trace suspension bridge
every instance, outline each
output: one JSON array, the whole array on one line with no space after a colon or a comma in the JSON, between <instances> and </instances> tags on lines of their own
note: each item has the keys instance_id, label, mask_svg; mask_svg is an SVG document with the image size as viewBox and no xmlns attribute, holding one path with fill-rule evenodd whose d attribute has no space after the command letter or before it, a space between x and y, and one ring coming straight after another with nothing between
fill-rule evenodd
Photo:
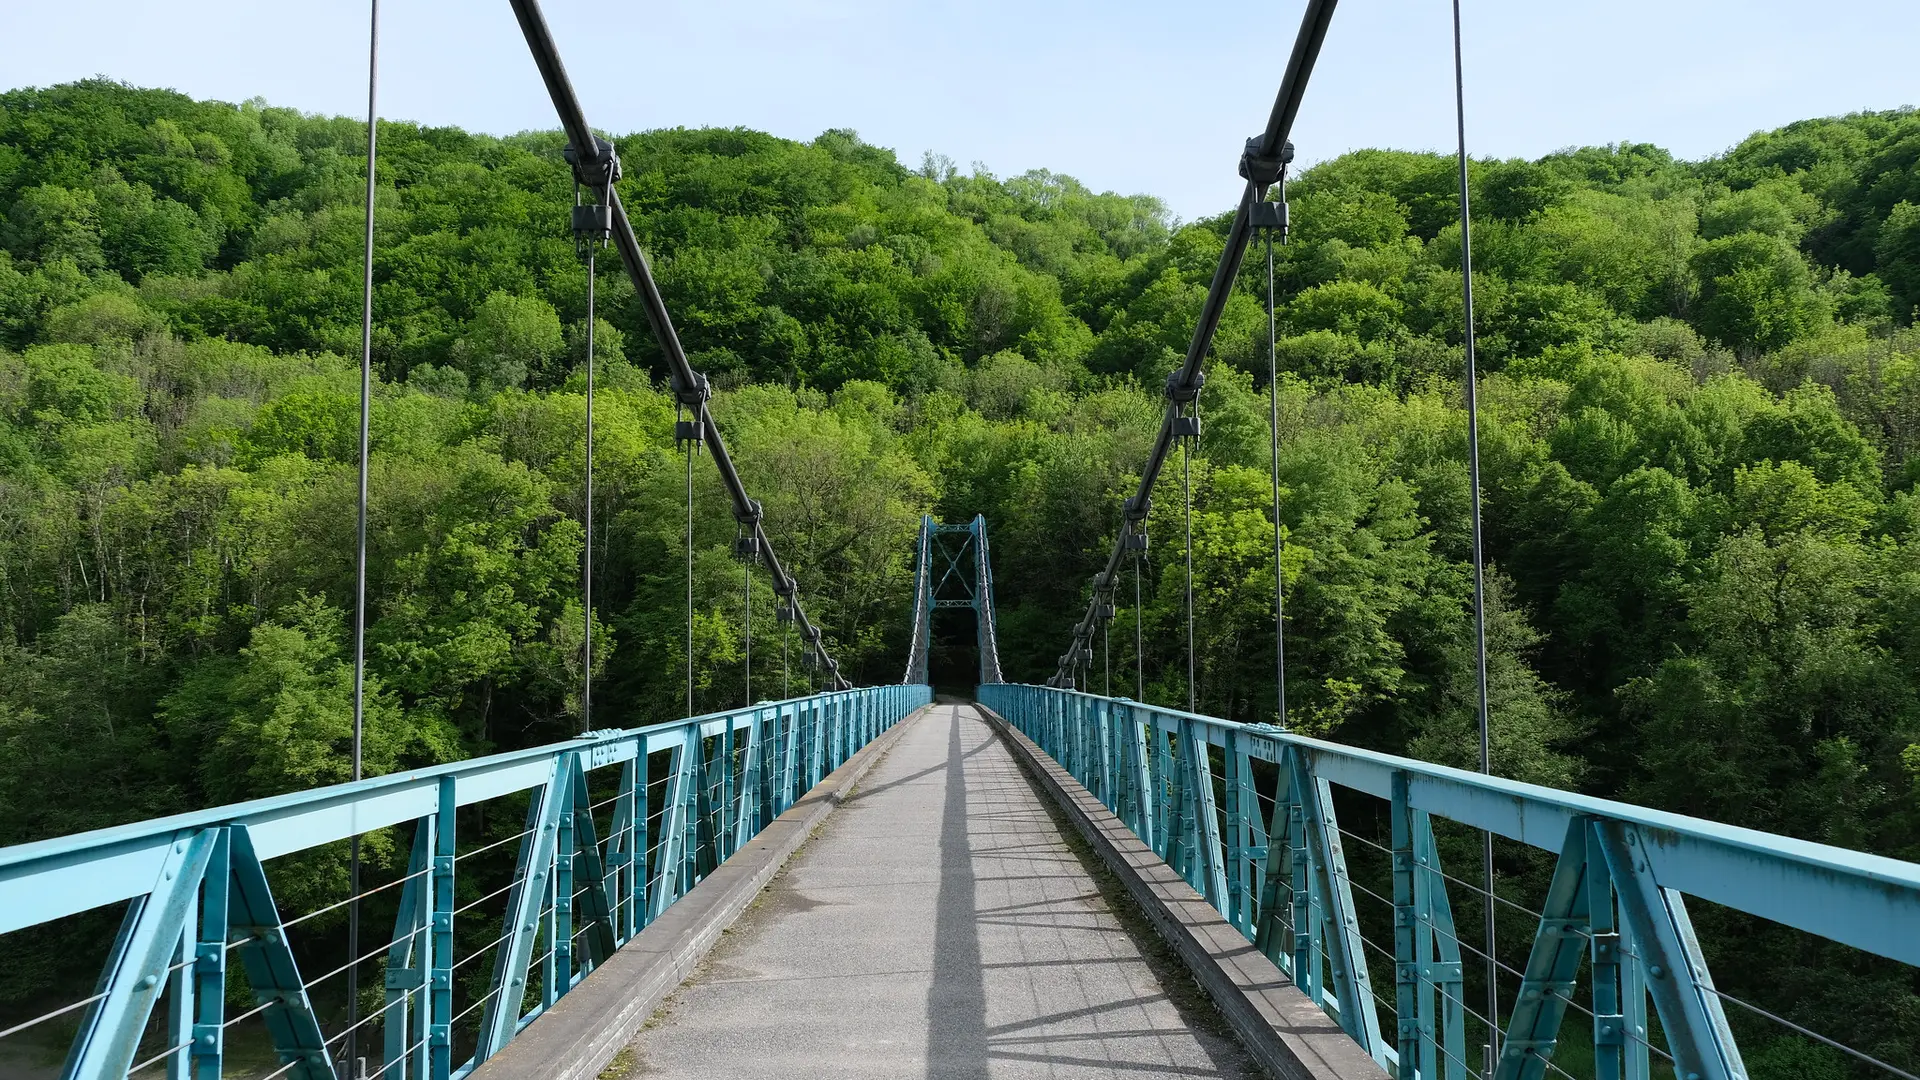
<instances>
[{"instance_id":1,"label":"suspension bridge","mask_svg":"<svg viewBox=\"0 0 1920 1080\"><path fill-rule=\"evenodd\" d=\"M565 132L577 191L571 224L586 262L613 248L661 345L691 487L697 457L711 459L731 501L749 608L755 567L768 576L823 691L654 723L591 729L563 743L362 779L357 689L353 782L0 849L0 946L40 935L93 944L62 951L63 976L93 976L94 989L0 1023L0 1076L220 1078L727 1076L970 1077L1084 1075L1745 1080L1741 1031L1776 1030L1839 1050L1860 1076L1913 1077L1912 1066L1844 1043L1715 986L1714 965L1749 963L1742 941L1702 938L1689 911L1707 905L1840 947L1805 955L1849 958L1821 977L1920 986L1920 865L1499 778L1489 770L1477 428L1470 435L1481 770L1466 771L1305 737L1287 729L1285 596L1275 575L1275 725L1201 716L1192 694L1192 512L1186 502L1188 701L1147 703L1140 671L1132 698L1090 693L1094 657L1147 550L1150 502L1169 463L1199 436L1203 364L1248 250L1265 243L1272 333L1272 244L1286 241L1289 134L1336 5L1310 0L1266 126L1242 148L1243 193L1184 362L1166 378L1164 421L1053 676L1042 686L1003 680L986 520L920 525L905 672L898 684L855 687L839 671L732 460L619 198L617 148L593 134L536 0L511 2ZM347 893L314 911L284 911L273 884L311 854L343 843L354 853ZM971 697L935 700L936 614L971 610L977 668ZM1552 867L1535 896L1495 881L1496 848L1509 861L1537 851ZM35 1071L5 1047L55 1031L68 1049L60 1065ZM363 881L359 845L377 835L407 854L400 871ZM1471 272L1463 273L1468 417L1476 424ZM315 919L350 913L346 954L316 949ZM1471 268L1463 102L1459 84L1462 257ZM367 348L363 357L360 603L364 607ZM592 538L592 345L588 345L587 531ZM367 285L371 297L373 155L370 151ZM582 602L592 612L590 538Z\"/></svg>"}]
</instances>

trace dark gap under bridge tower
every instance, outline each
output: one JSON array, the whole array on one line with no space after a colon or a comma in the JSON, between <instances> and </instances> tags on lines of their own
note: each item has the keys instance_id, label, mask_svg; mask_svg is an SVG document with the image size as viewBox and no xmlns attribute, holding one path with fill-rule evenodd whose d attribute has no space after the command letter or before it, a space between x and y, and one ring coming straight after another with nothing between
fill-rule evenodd
<instances>
[{"instance_id":1,"label":"dark gap under bridge tower","mask_svg":"<svg viewBox=\"0 0 1920 1080\"><path fill-rule=\"evenodd\" d=\"M969 607L975 612L979 662L978 684L1002 682L995 632L992 578L986 527L983 516L977 515L967 524L941 524L927 514L922 520L915 552L915 601L912 643L904 683L929 684L934 610Z\"/></svg>"}]
</instances>

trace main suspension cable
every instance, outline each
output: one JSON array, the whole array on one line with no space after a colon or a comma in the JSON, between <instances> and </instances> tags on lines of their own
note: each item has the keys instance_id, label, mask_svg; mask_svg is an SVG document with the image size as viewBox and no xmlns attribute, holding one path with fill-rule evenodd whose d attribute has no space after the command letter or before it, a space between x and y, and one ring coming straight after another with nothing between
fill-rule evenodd
<instances>
[{"instance_id":1,"label":"main suspension cable","mask_svg":"<svg viewBox=\"0 0 1920 1080\"><path fill-rule=\"evenodd\" d=\"M369 0L368 112L367 129L368 144L364 232L362 345L358 442L358 470L351 757L351 780L358 782L363 774L366 601L368 552L367 535L370 447L372 316L377 145L377 78L378 0ZM360 892L361 860L360 836L356 833L349 841L349 893L357 897ZM347 976L348 1017L349 1033L358 1031L358 968L350 965ZM357 898L348 911L348 956L359 954L360 908ZM343 1052L350 1071L357 1054L358 1034L350 1034Z\"/></svg>"},{"instance_id":2,"label":"main suspension cable","mask_svg":"<svg viewBox=\"0 0 1920 1080\"><path fill-rule=\"evenodd\" d=\"M1464 316L1465 401L1467 409L1475 643L1480 772L1490 775L1490 732L1480 468L1477 413L1477 381L1471 251L1469 174L1464 119L1464 88L1460 0L1453 0L1452 7L1457 130L1458 138L1457 160ZM1492 895L1494 891L1493 833L1485 830L1483 847L1485 900L1484 921L1489 954L1496 953L1496 921ZM1499 992L1490 961L1487 994L1489 1025L1489 1063L1500 1060Z\"/></svg>"}]
</instances>

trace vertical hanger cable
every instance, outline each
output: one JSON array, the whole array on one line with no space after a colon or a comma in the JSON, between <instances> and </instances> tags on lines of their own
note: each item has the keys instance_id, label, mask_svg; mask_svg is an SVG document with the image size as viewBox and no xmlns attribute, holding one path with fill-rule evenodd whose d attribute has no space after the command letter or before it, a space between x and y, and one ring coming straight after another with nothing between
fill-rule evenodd
<instances>
[{"instance_id":1,"label":"vertical hanger cable","mask_svg":"<svg viewBox=\"0 0 1920 1080\"><path fill-rule=\"evenodd\" d=\"M1469 174L1464 121L1464 88L1460 2L1453 0L1452 9L1458 150L1457 155L1464 317L1465 399L1468 424L1473 590L1480 772L1490 774L1490 728L1480 470L1477 407L1477 381L1471 251ZM1483 835L1483 879L1484 921L1488 970L1487 984L1488 1062L1499 1061L1500 1043L1494 896L1493 836L1490 830Z\"/></svg>"},{"instance_id":2,"label":"vertical hanger cable","mask_svg":"<svg viewBox=\"0 0 1920 1080\"><path fill-rule=\"evenodd\" d=\"M351 758L351 780L362 780L365 706L365 644L368 547L367 536L370 447L372 315L377 144L377 78L378 0L370 0L369 30L367 156L363 274L363 304L358 469ZM356 833L349 842L349 904L347 953L350 959L359 957L361 853L360 837ZM350 1075L358 1075L358 965L354 963L347 968L348 1035L342 1050Z\"/></svg>"}]
</instances>

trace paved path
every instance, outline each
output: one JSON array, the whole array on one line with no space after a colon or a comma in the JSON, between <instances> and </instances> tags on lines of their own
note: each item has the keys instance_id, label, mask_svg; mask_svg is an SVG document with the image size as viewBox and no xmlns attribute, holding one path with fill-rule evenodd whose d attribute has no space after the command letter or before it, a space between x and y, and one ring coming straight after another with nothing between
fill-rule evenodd
<instances>
[{"instance_id":1,"label":"paved path","mask_svg":"<svg viewBox=\"0 0 1920 1080\"><path fill-rule=\"evenodd\" d=\"M1012 757L972 707L942 704L913 720L889 753L727 937L702 970L635 1041L636 1077L841 1078L972 1080L1039 1077L1240 1077L1258 1075L1232 1040L1191 1029L1133 940L1112 915Z\"/></svg>"}]
</instances>

